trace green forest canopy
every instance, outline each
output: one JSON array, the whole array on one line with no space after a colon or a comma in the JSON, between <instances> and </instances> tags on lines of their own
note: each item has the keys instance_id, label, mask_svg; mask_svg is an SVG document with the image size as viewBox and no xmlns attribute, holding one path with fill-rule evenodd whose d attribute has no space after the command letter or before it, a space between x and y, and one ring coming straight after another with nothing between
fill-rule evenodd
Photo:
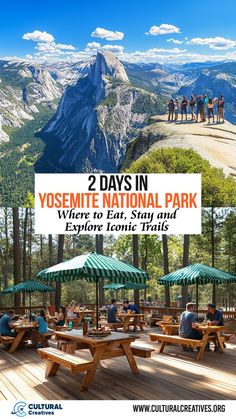
<instances>
[{"instance_id":1,"label":"green forest canopy","mask_svg":"<svg viewBox=\"0 0 236 419\"><path fill-rule=\"evenodd\" d=\"M212 167L209 162L201 157L198 153L191 149L169 148L161 148L150 151L142 156L130 165L126 172L133 173L202 173L202 207L236 207L236 183L233 177L225 175L222 169Z\"/></svg>"},{"instance_id":2,"label":"green forest canopy","mask_svg":"<svg viewBox=\"0 0 236 419\"><path fill-rule=\"evenodd\" d=\"M199 263L212 264L212 231L214 236L214 263L217 268L236 273L236 208L217 208L213 210L209 208L203 210L202 219L202 235L190 235L189 263ZM57 263L58 247L58 236L47 236L35 235L33 231L34 219L34 210L25 208L19 210L20 280L35 278L39 271ZM165 298L164 287L157 284L157 279L163 275L163 251L161 237L153 235L140 235L139 240L139 266L145 268L150 275L149 286L146 295L163 303ZM13 230L12 209L0 209L0 269L1 273L0 280L1 289L14 283L13 256ZM115 237L107 234L104 238L104 254L115 257L125 262L133 263L132 247L132 235L127 235ZM95 303L95 287L82 279L71 283L62 285L62 302L67 305L72 298L81 303ZM96 251L95 237L86 235L78 236L66 236L64 238L64 251L63 260L85 253ZM182 266L183 254L183 236L168 236L168 258L170 271L178 269ZM220 306L227 307L236 305L236 285L222 285L217 287L217 302ZM211 300L212 285L200 286L200 305L204 305ZM0 305L13 304L13 296L1 296ZM171 287L171 300L175 301L181 291L179 287ZM43 295L33 295L33 304L42 304ZM195 287L189 287L190 294L195 298ZM105 295L107 303L113 294L106 291ZM128 291L126 296L133 297L133 291ZM143 291L139 296L143 297Z\"/></svg>"}]
</instances>

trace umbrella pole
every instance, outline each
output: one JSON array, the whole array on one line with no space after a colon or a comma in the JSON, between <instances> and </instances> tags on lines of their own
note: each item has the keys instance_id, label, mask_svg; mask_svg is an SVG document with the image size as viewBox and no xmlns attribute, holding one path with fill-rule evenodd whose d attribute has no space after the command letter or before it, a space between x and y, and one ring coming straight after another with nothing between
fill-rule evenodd
<instances>
[{"instance_id":1,"label":"umbrella pole","mask_svg":"<svg viewBox=\"0 0 236 419\"><path fill-rule=\"evenodd\" d=\"M96 277L96 329L98 329L98 312L99 314L98 306L99 302L98 300L99 286L98 277Z\"/></svg>"},{"instance_id":2,"label":"umbrella pole","mask_svg":"<svg viewBox=\"0 0 236 419\"><path fill-rule=\"evenodd\" d=\"M198 280L196 280L196 313L198 318L198 300L199 296L198 295Z\"/></svg>"},{"instance_id":3,"label":"umbrella pole","mask_svg":"<svg viewBox=\"0 0 236 419\"><path fill-rule=\"evenodd\" d=\"M29 319L31 323L31 317L32 319L31 312L31 292L29 292L29 304L30 308Z\"/></svg>"}]
</instances>

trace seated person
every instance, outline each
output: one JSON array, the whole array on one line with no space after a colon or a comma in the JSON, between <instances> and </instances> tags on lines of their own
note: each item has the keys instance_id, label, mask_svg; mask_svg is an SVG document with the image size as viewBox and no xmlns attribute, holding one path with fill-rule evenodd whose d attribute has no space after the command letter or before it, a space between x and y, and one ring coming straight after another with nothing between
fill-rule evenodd
<instances>
[{"instance_id":1,"label":"seated person","mask_svg":"<svg viewBox=\"0 0 236 419\"><path fill-rule=\"evenodd\" d=\"M49 329L48 328L48 323L47 325L45 310L41 309L37 314L37 315L34 321L38 326L38 328L35 332L35 330L32 332L30 337L33 344L37 348L41 348L43 345L44 339L44 337L42 342L41 338L42 339L39 335L42 334L42 335L52 331Z\"/></svg>"},{"instance_id":2,"label":"seated person","mask_svg":"<svg viewBox=\"0 0 236 419\"><path fill-rule=\"evenodd\" d=\"M72 319L77 317L77 314L75 313L76 305L75 301L73 299L68 306L67 309L67 318L68 318Z\"/></svg>"},{"instance_id":3,"label":"seated person","mask_svg":"<svg viewBox=\"0 0 236 419\"><path fill-rule=\"evenodd\" d=\"M180 317L180 320L179 335L184 338L200 340L202 339L202 334L200 330L198 329L198 325L196 324L195 315L193 312L194 310L194 303L190 302L186 304L186 311L183 312Z\"/></svg>"},{"instance_id":4,"label":"seated person","mask_svg":"<svg viewBox=\"0 0 236 419\"><path fill-rule=\"evenodd\" d=\"M107 319L108 323L116 323L120 322L120 319L117 319L116 315L117 313L117 309L116 300L114 299L112 299L110 304L107 309Z\"/></svg>"},{"instance_id":5,"label":"seated person","mask_svg":"<svg viewBox=\"0 0 236 419\"><path fill-rule=\"evenodd\" d=\"M141 312L139 308L134 304L130 304L130 303L127 299L125 302L124 300L123 310L127 312L129 310L133 311L134 312L136 313L134 314L141 314Z\"/></svg>"},{"instance_id":6,"label":"seated person","mask_svg":"<svg viewBox=\"0 0 236 419\"><path fill-rule=\"evenodd\" d=\"M207 320L209 320L211 321L211 325L216 326L223 326L224 324L223 315L221 311L217 309L216 310L216 305L211 303L212 304L208 304L207 309L208 309L207 316ZM218 341L215 341L215 351L218 351L219 349ZM207 346L207 350L210 350L210 345L208 342ZM214 334L209 334L212 335Z\"/></svg>"},{"instance_id":7,"label":"seated person","mask_svg":"<svg viewBox=\"0 0 236 419\"><path fill-rule=\"evenodd\" d=\"M211 321L211 325L215 325L222 326L224 325L223 315L221 311L217 309L215 304L208 304L207 309L208 309L207 318L207 319Z\"/></svg>"},{"instance_id":8,"label":"seated person","mask_svg":"<svg viewBox=\"0 0 236 419\"><path fill-rule=\"evenodd\" d=\"M60 307L60 311L58 317L57 315L57 319L54 320L56 326L64 326L66 318L66 309L64 305L61 305Z\"/></svg>"},{"instance_id":9,"label":"seated person","mask_svg":"<svg viewBox=\"0 0 236 419\"><path fill-rule=\"evenodd\" d=\"M43 334L48 332L48 327L46 319L45 311L42 309L41 309L38 314L36 318L35 319L35 323L37 323L39 327L38 328L38 333L42 333Z\"/></svg>"},{"instance_id":10,"label":"seated person","mask_svg":"<svg viewBox=\"0 0 236 419\"><path fill-rule=\"evenodd\" d=\"M3 315L0 320L0 335L5 336L16 337L16 332L14 332L11 330L15 327L14 326L12 323L12 319L14 315L14 311L13 310L9 310L9 312Z\"/></svg>"},{"instance_id":11,"label":"seated person","mask_svg":"<svg viewBox=\"0 0 236 419\"><path fill-rule=\"evenodd\" d=\"M130 303L127 299L125 302L124 300L123 310L127 312L129 310L130 310L136 314L141 314L141 312L139 308L134 304L130 304ZM136 331L137 329L136 324L137 326L137 318L133 318L135 319L133 320L134 326L133 331Z\"/></svg>"}]
</instances>

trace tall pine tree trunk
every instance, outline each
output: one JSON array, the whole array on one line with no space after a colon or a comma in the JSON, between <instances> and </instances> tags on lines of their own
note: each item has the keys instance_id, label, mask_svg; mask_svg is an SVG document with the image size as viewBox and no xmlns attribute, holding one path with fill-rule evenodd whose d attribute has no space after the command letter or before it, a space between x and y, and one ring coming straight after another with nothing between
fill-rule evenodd
<instances>
[{"instance_id":1,"label":"tall pine tree trunk","mask_svg":"<svg viewBox=\"0 0 236 419\"><path fill-rule=\"evenodd\" d=\"M103 240L103 235L101 234L97 234L95 238L96 242L96 252L103 255L104 251ZM99 281L99 307L100 307L104 306L105 302L105 292L103 287L104 285L104 281L102 280L103 281Z\"/></svg>"},{"instance_id":2,"label":"tall pine tree trunk","mask_svg":"<svg viewBox=\"0 0 236 419\"><path fill-rule=\"evenodd\" d=\"M53 245L52 236L50 233L48 236L48 259L49 267L53 265ZM55 303L55 297L54 293L50 293L50 305L54 305ZM49 284L52 288L54 286L53 282L49 282Z\"/></svg>"},{"instance_id":3,"label":"tall pine tree trunk","mask_svg":"<svg viewBox=\"0 0 236 419\"><path fill-rule=\"evenodd\" d=\"M43 262L43 236L41 233L40 238L40 266L42 270ZM44 308L47 304L47 293L43 293L43 299L42 297L43 303Z\"/></svg>"},{"instance_id":4,"label":"tall pine tree trunk","mask_svg":"<svg viewBox=\"0 0 236 419\"><path fill-rule=\"evenodd\" d=\"M5 249L3 259L4 257L3 266L3 288L9 287L8 286L8 272L9 254L9 246L8 227L8 208L4 208L4 227L5 245Z\"/></svg>"},{"instance_id":5,"label":"tall pine tree trunk","mask_svg":"<svg viewBox=\"0 0 236 419\"><path fill-rule=\"evenodd\" d=\"M22 274L23 280L26 280L27 264L27 236L28 218L28 208L25 208L25 212L23 228L23 242L22 267Z\"/></svg>"},{"instance_id":6,"label":"tall pine tree trunk","mask_svg":"<svg viewBox=\"0 0 236 419\"><path fill-rule=\"evenodd\" d=\"M33 227L33 221L32 219L33 215L32 210L33 209L29 208L29 220L28 237L28 279L32 279L32 245Z\"/></svg>"},{"instance_id":7,"label":"tall pine tree trunk","mask_svg":"<svg viewBox=\"0 0 236 419\"><path fill-rule=\"evenodd\" d=\"M164 275L167 275L169 272L169 263L168 244L168 238L166 234L162 235L162 239L163 255L163 269ZM170 287L167 285L165 285L165 305L166 307L170 307Z\"/></svg>"},{"instance_id":8,"label":"tall pine tree trunk","mask_svg":"<svg viewBox=\"0 0 236 419\"><path fill-rule=\"evenodd\" d=\"M211 260L212 267L216 266L215 265L215 226L214 211L214 207L211 207ZM216 285L214 282L212 285L212 303L216 304Z\"/></svg>"},{"instance_id":9,"label":"tall pine tree trunk","mask_svg":"<svg viewBox=\"0 0 236 419\"><path fill-rule=\"evenodd\" d=\"M28 208L25 208L25 213L23 227L23 243L22 248L23 246L22 253L22 275L23 281L27 279L27 236L28 218ZM22 296L22 304L24 307L25 303L25 293L23 293Z\"/></svg>"},{"instance_id":10,"label":"tall pine tree trunk","mask_svg":"<svg viewBox=\"0 0 236 419\"><path fill-rule=\"evenodd\" d=\"M63 262L64 250L64 235L58 235L58 248L57 259L57 263L59 263ZM61 304L61 283L59 282L56 283L55 302L56 309L58 312Z\"/></svg>"},{"instance_id":11,"label":"tall pine tree trunk","mask_svg":"<svg viewBox=\"0 0 236 419\"><path fill-rule=\"evenodd\" d=\"M19 222L19 209L15 207L16 208L12 208L13 220L13 263L14 281L14 285L15 285L21 282L21 252L20 243ZM21 302L21 294L19 293L15 293L14 296L14 304L16 309L20 308Z\"/></svg>"},{"instance_id":12,"label":"tall pine tree trunk","mask_svg":"<svg viewBox=\"0 0 236 419\"><path fill-rule=\"evenodd\" d=\"M142 259L141 266L144 271L148 270L147 269L148 255L147 236L145 234L144 239L145 246L144 251L144 256L143 254ZM144 289L144 301L146 301L147 297L147 291L148 290Z\"/></svg>"},{"instance_id":13,"label":"tall pine tree trunk","mask_svg":"<svg viewBox=\"0 0 236 419\"><path fill-rule=\"evenodd\" d=\"M137 268L139 268L139 237L137 234L132 236L132 240L133 258L133 266ZM139 290L134 290L134 304L138 306L139 304Z\"/></svg>"},{"instance_id":14,"label":"tall pine tree trunk","mask_svg":"<svg viewBox=\"0 0 236 419\"><path fill-rule=\"evenodd\" d=\"M190 236L188 235L184 235L183 252L183 262L182 266L184 267L189 265L189 254L190 240ZM188 286L182 286L181 292L182 296L182 307L185 307L188 301Z\"/></svg>"}]
</instances>

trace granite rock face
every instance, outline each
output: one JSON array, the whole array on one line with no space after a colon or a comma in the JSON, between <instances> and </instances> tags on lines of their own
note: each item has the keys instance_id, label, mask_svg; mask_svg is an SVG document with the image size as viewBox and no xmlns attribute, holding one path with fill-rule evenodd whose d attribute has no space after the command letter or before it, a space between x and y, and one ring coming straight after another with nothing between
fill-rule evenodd
<instances>
[{"instance_id":1,"label":"granite rock face","mask_svg":"<svg viewBox=\"0 0 236 419\"><path fill-rule=\"evenodd\" d=\"M160 106L160 100L157 95L131 85L123 65L113 54L106 52L98 52L96 56L87 67L85 74L81 75L75 85L67 87L62 97L56 113L44 128L37 135L45 141L46 145L43 155L35 167L37 172L62 172L66 173L81 172L117 172L124 158L128 142L137 135L138 131L146 125L150 116L156 114Z\"/></svg>"}]
</instances>

